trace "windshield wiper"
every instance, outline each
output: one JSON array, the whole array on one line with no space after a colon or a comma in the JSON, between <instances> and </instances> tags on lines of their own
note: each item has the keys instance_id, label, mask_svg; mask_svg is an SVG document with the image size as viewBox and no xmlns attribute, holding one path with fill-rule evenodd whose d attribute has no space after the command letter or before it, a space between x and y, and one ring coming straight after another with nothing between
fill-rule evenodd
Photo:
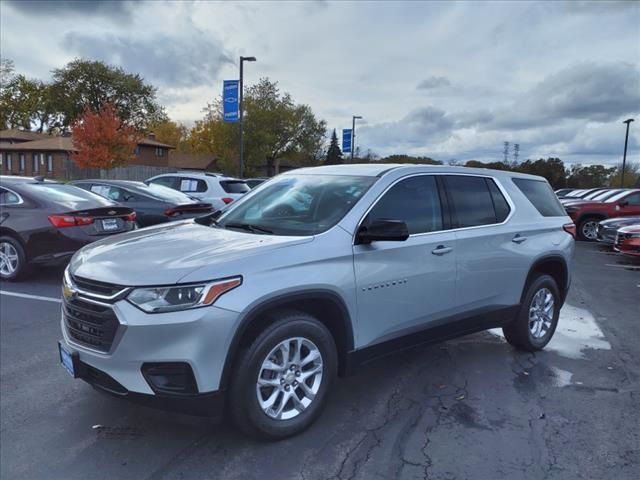
<instances>
[{"instance_id":1,"label":"windshield wiper","mask_svg":"<svg viewBox=\"0 0 640 480\"><path fill-rule=\"evenodd\" d=\"M224 228L235 228L240 229L254 233L262 233L271 234L274 232L267 228L253 224L237 222L229 222L224 225Z\"/></svg>"}]
</instances>

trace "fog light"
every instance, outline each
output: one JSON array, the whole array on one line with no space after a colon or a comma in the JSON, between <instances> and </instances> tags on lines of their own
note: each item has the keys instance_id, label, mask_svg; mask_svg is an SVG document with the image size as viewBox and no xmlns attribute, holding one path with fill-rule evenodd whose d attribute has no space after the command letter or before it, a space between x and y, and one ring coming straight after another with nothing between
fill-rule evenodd
<instances>
[{"instance_id":1,"label":"fog light","mask_svg":"<svg viewBox=\"0 0 640 480\"><path fill-rule=\"evenodd\" d=\"M143 364L141 370L145 379L155 393L176 394L194 394L198 393L197 386L193 372L189 364L181 362L174 362L172 363L147 363Z\"/></svg>"}]
</instances>

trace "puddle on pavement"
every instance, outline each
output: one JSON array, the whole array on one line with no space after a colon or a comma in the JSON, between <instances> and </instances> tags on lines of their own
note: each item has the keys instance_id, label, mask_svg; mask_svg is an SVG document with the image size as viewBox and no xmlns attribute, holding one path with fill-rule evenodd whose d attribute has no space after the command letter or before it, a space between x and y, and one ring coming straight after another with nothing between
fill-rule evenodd
<instances>
[{"instance_id":1,"label":"puddle on pavement","mask_svg":"<svg viewBox=\"0 0 640 480\"><path fill-rule=\"evenodd\" d=\"M606 340L603 333L597 324L592 314L587 310L569 305L565 304L561 311L558 326L551 341L544 349L554 351L563 356L574 359L579 359L584 358L586 350L595 349L611 349L611 345ZM503 338L501 329L493 329L489 332Z\"/></svg>"},{"instance_id":2,"label":"puddle on pavement","mask_svg":"<svg viewBox=\"0 0 640 480\"><path fill-rule=\"evenodd\" d=\"M550 366L551 370L554 376L553 380L553 384L558 387L564 387L572 384L571 380L573 373L566 370L561 369L554 366Z\"/></svg>"}]
</instances>

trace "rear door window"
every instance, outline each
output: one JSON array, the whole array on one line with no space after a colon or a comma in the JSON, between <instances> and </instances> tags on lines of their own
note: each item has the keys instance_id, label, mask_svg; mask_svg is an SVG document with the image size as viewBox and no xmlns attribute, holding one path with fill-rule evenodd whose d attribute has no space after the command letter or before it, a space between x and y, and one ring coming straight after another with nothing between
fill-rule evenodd
<instances>
[{"instance_id":1,"label":"rear door window","mask_svg":"<svg viewBox=\"0 0 640 480\"><path fill-rule=\"evenodd\" d=\"M200 179L190 178L184 177L180 177L179 188L180 191L186 193L201 193L207 191L207 185L205 181Z\"/></svg>"},{"instance_id":2,"label":"rear door window","mask_svg":"<svg viewBox=\"0 0 640 480\"><path fill-rule=\"evenodd\" d=\"M565 216L566 212L558 200L551 187L545 180L539 180L516 178L512 178L513 182L522 192L538 211L541 215L546 217L561 216Z\"/></svg>"},{"instance_id":3,"label":"rear door window","mask_svg":"<svg viewBox=\"0 0 640 480\"><path fill-rule=\"evenodd\" d=\"M453 175L445 177L445 182L454 217L454 227L461 228L494 224L499 222L494 203L494 196L490 189L490 182L495 187L493 181L484 177ZM506 202L498 190L499 195L495 197L500 207L500 217L502 222L508 213L501 201Z\"/></svg>"},{"instance_id":4,"label":"rear door window","mask_svg":"<svg viewBox=\"0 0 640 480\"><path fill-rule=\"evenodd\" d=\"M377 202L368 215L368 221L383 220L401 220L406 223L410 234L423 233L442 230L443 224L442 209L435 177L428 175L422 175L401 180L388 190L381 199Z\"/></svg>"},{"instance_id":5,"label":"rear door window","mask_svg":"<svg viewBox=\"0 0 640 480\"><path fill-rule=\"evenodd\" d=\"M242 194L250 191L250 188L245 181L239 180L224 180L219 182L226 193L238 194Z\"/></svg>"}]
</instances>

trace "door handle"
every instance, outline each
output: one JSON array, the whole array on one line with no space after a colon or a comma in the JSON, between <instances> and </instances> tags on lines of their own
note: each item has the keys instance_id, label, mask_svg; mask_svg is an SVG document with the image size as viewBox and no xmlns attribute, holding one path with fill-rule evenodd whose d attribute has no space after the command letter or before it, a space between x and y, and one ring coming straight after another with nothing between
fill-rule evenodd
<instances>
[{"instance_id":1,"label":"door handle","mask_svg":"<svg viewBox=\"0 0 640 480\"><path fill-rule=\"evenodd\" d=\"M452 247L445 246L443 245L439 245L436 249L432 250L432 254L440 256L450 252L453 250Z\"/></svg>"},{"instance_id":2,"label":"door handle","mask_svg":"<svg viewBox=\"0 0 640 480\"><path fill-rule=\"evenodd\" d=\"M515 244L520 244L527 240L527 237L520 235L521 234L516 234L512 240L512 242L517 243Z\"/></svg>"}]
</instances>

